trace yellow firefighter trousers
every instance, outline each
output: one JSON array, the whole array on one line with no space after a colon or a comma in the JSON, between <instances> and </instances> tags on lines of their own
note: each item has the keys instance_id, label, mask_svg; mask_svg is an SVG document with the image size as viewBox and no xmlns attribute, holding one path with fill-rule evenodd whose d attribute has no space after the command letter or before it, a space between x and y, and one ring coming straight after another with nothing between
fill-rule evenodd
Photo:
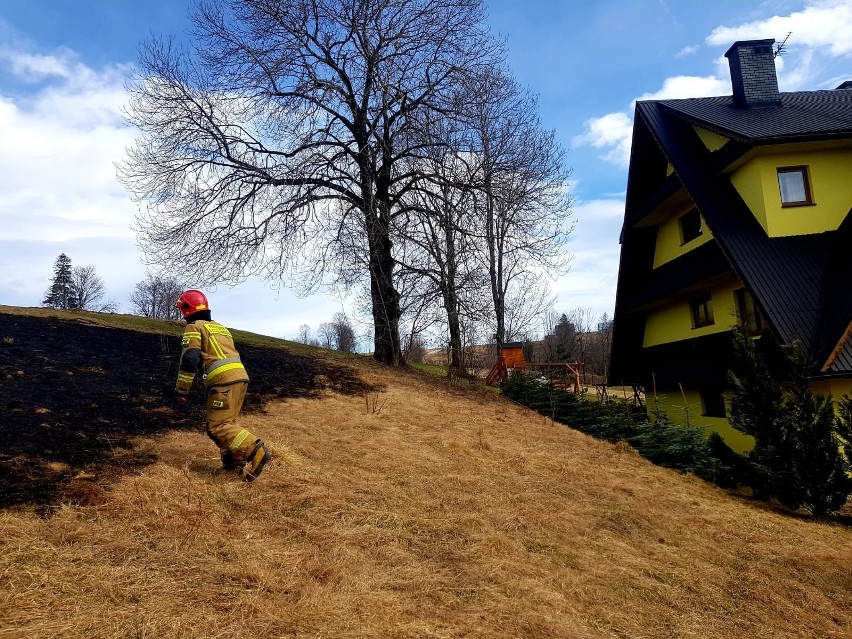
<instances>
[{"instance_id":1,"label":"yellow firefighter trousers","mask_svg":"<svg viewBox=\"0 0 852 639\"><path fill-rule=\"evenodd\" d=\"M206 409L207 431L208 436L214 441L223 453L230 453L236 462L244 462L254 449L257 438L248 431L237 426L236 423L246 396L248 382L236 382L225 385L213 385L209 387Z\"/></svg>"}]
</instances>

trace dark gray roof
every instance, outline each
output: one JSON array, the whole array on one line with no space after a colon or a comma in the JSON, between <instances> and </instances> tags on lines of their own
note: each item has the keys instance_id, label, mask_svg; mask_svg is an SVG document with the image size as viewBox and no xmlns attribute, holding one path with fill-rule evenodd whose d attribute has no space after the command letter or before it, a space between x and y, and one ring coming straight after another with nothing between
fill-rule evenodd
<instances>
[{"instance_id":1,"label":"dark gray roof","mask_svg":"<svg viewBox=\"0 0 852 639\"><path fill-rule=\"evenodd\" d=\"M848 340L844 345L837 357L828 370L833 373L847 372L852 370L852 340Z\"/></svg>"},{"instance_id":2,"label":"dark gray roof","mask_svg":"<svg viewBox=\"0 0 852 639\"><path fill-rule=\"evenodd\" d=\"M742 141L757 141L782 140L806 137L810 139L817 137L849 137L852 133L852 90L836 90L780 93L781 107L751 108L734 107L732 96L653 101L666 109L719 134Z\"/></svg>"}]
</instances>

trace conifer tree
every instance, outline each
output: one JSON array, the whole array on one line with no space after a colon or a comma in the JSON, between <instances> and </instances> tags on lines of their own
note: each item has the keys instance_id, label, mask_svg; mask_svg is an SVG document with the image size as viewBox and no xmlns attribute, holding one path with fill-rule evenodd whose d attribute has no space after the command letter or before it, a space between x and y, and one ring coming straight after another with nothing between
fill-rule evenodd
<instances>
[{"instance_id":1,"label":"conifer tree","mask_svg":"<svg viewBox=\"0 0 852 639\"><path fill-rule=\"evenodd\" d=\"M775 498L790 508L804 507L815 515L823 515L836 510L845 503L852 489L849 473L850 467L839 446L840 439L848 429L849 403L843 403L837 414L831 397L813 393L808 388L810 365L797 343L782 348L779 366L769 366L767 354L741 328L735 332L734 343L735 359L729 378L733 387L730 422L733 427L755 438L755 446L748 456L752 471L751 484L759 498Z\"/></svg>"},{"instance_id":2,"label":"conifer tree","mask_svg":"<svg viewBox=\"0 0 852 639\"><path fill-rule=\"evenodd\" d=\"M846 503L852 486L845 460L840 451L836 435L836 415L831 397L812 393L804 385L786 397L777 425L783 439L781 474L776 483L778 500L792 509L803 506L814 515L820 516L837 510Z\"/></svg>"},{"instance_id":3,"label":"conifer tree","mask_svg":"<svg viewBox=\"0 0 852 639\"><path fill-rule=\"evenodd\" d=\"M777 469L780 438L775 423L781 411L783 393L776 377L770 370L765 357L760 351L756 342L741 328L736 328L733 337L733 361L728 376L734 391L730 401L730 425L755 439L755 446L749 454L752 475L750 482L757 498L766 499L772 497L772 468Z\"/></svg>"},{"instance_id":4,"label":"conifer tree","mask_svg":"<svg viewBox=\"0 0 852 639\"><path fill-rule=\"evenodd\" d=\"M842 451L849 467L852 468L852 396L844 395L838 403L837 435L840 439L842 444Z\"/></svg>"},{"instance_id":5,"label":"conifer tree","mask_svg":"<svg viewBox=\"0 0 852 639\"><path fill-rule=\"evenodd\" d=\"M71 260L65 253L61 253L57 258L54 265L54 273L51 284L46 293L41 305L57 309L67 309L76 307L76 303L72 291L72 271Z\"/></svg>"}]
</instances>

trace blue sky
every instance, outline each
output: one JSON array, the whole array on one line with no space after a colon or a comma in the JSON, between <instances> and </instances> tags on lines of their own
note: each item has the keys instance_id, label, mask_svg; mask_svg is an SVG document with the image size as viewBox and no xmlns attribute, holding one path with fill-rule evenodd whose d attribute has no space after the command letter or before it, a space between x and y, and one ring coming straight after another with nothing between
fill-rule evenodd
<instances>
[{"instance_id":1,"label":"blue sky","mask_svg":"<svg viewBox=\"0 0 852 639\"><path fill-rule=\"evenodd\" d=\"M679 98L731 94L725 52L735 40L774 38L780 41L791 31L785 55L776 60L781 91L830 89L852 77L852 0L492 0L487 4L491 29L507 38L510 62L518 80L538 95L542 122L557 132L572 170L575 228L568 247L573 256L570 271L552 282L558 313L584 307L597 315L613 312L620 232L634 102L638 99ZM38 306L47 287L56 255L65 251L77 266L93 264L107 285L108 297L129 312L128 295L145 274L131 228L136 208L115 178L115 166L134 137L121 118L125 79L136 59L139 42L150 34L183 34L188 27L186 0L0 0L0 255L0 305ZM261 281L251 280L235 287L221 286L210 294L215 317L231 326L282 337L296 337L300 323L315 329L339 310L352 314L352 303L329 294L298 299L285 288L277 292Z\"/></svg>"}]
</instances>

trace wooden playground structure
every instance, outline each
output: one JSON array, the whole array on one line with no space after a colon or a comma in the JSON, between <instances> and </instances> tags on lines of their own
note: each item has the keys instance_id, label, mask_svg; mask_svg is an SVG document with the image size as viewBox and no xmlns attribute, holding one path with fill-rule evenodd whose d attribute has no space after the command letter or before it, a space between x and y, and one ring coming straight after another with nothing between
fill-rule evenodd
<instances>
[{"instance_id":1,"label":"wooden playground structure","mask_svg":"<svg viewBox=\"0 0 852 639\"><path fill-rule=\"evenodd\" d=\"M508 380L510 370L540 370L552 385L558 386L563 384L566 390L570 389L577 393L581 392L581 386L580 382L585 365L581 362L555 362L537 363L525 362L522 343L516 342L504 344L500 355L486 378L486 385L491 386L504 382Z\"/></svg>"}]
</instances>

